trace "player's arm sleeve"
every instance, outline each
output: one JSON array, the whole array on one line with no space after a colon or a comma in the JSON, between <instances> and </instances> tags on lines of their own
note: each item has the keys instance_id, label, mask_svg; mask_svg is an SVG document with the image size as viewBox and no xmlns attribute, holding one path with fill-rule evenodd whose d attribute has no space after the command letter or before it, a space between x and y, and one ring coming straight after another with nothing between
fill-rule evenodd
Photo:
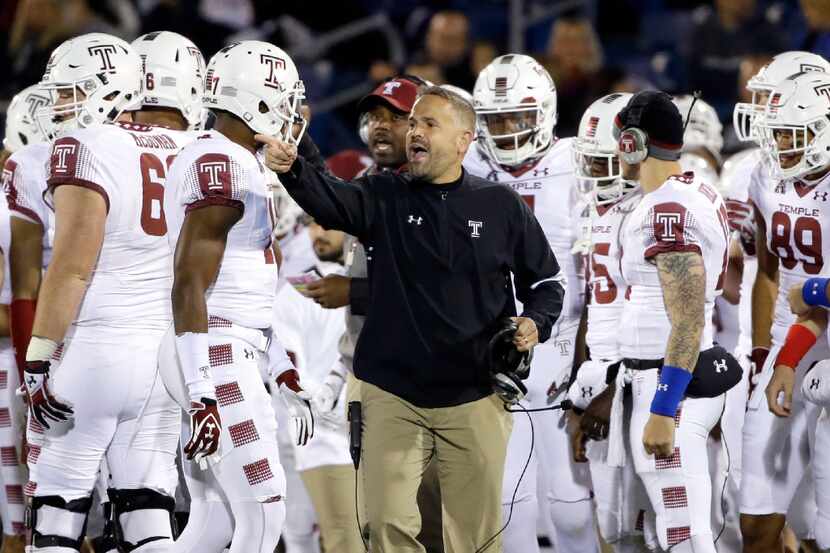
<instances>
[{"instance_id":1,"label":"player's arm sleeve","mask_svg":"<svg viewBox=\"0 0 830 553\"><path fill-rule=\"evenodd\" d=\"M245 169L232 158L224 153L207 153L200 156L181 170L182 174L176 178L180 187L180 200L185 213L208 206L224 206L234 208L244 212L244 201L248 192L248 180L245 175Z\"/></svg>"},{"instance_id":2,"label":"player's arm sleeve","mask_svg":"<svg viewBox=\"0 0 830 553\"><path fill-rule=\"evenodd\" d=\"M705 324L706 273L700 244L702 243L701 230L692 213L679 203L673 202L656 203L649 209L640 228L645 241L645 259L656 264L664 302L671 328L664 358L667 365L694 371L700 349L700 342Z\"/></svg>"},{"instance_id":3,"label":"player's arm sleeve","mask_svg":"<svg viewBox=\"0 0 830 553\"><path fill-rule=\"evenodd\" d=\"M550 336L551 331L562 310L566 283L566 279L541 227L529 208L522 199L515 195L515 200L519 208L514 236L513 263L512 267L515 278L516 294L524 309L521 316L532 319L537 327L540 342L546 341Z\"/></svg>"},{"instance_id":4,"label":"player's arm sleeve","mask_svg":"<svg viewBox=\"0 0 830 553\"><path fill-rule=\"evenodd\" d=\"M29 171L26 166L18 163L13 156L7 160L3 169L3 184L10 216L43 226L46 215L44 211L46 207L40 196L43 185L34 178L33 171Z\"/></svg>"},{"instance_id":5,"label":"player's arm sleeve","mask_svg":"<svg viewBox=\"0 0 830 553\"><path fill-rule=\"evenodd\" d=\"M86 188L99 194L104 198L107 214L110 210L110 199L115 193L114 187L119 179L107 177L104 165L88 146L73 136L66 136L55 141L52 147L49 164L49 169L47 181L50 190L54 195L54 191L58 186L71 185Z\"/></svg>"},{"instance_id":6,"label":"player's arm sleeve","mask_svg":"<svg viewBox=\"0 0 830 553\"><path fill-rule=\"evenodd\" d=\"M349 303L352 313L356 315L367 315L370 300L370 295L368 278L362 278L352 277L350 282Z\"/></svg>"},{"instance_id":7,"label":"player's arm sleeve","mask_svg":"<svg viewBox=\"0 0 830 553\"><path fill-rule=\"evenodd\" d=\"M342 230L363 240L371 225L374 210L372 205L373 197L369 190L371 176L348 182L336 178L308 163L300 155L289 171L280 175L280 181L295 201L324 228Z\"/></svg>"}]
</instances>

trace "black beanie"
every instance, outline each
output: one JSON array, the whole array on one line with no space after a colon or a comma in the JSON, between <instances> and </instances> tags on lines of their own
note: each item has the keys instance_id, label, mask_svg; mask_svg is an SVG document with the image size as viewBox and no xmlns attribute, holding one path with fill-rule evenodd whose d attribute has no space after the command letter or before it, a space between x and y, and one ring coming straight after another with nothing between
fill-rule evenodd
<instances>
[{"instance_id":1,"label":"black beanie","mask_svg":"<svg viewBox=\"0 0 830 553\"><path fill-rule=\"evenodd\" d=\"M615 119L614 132L615 139L618 139L622 131L628 128L636 127L644 131L648 136L648 155L661 160L674 161L679 159L683 142L683 119L670 95L664 92L650 90L634 94L625 107L620 111Z\"/></svg>"}]
</instances>

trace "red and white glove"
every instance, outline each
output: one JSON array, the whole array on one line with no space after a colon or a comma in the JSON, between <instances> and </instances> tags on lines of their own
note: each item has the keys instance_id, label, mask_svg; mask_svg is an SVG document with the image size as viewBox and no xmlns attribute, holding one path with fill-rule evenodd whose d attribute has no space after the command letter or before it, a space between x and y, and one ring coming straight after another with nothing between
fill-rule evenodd
<instances>
[{"instance_id":1,"label":"red and white glove","mask_svg":"<svg viewBox=\"0 0 830 553\"><path fill-rule=\"evenodd\" d=\"M218 450L222 425L216 399L204 397L199 401L191 401L191 406L188 411L191 423L191 436L184 448L184 453L188 459L203 465L207 458Z\"/></svg>"},{"instance_id":2,"label":"red and white glove","mask_svg":"<svg viewBox=\"0 0 830 553\"><path fill-rule=\"evenodd\" d=\"M189 412L191 425L191 436L183 451L187 458L198 463L202 468L206 468L206 459L219 449L222 425L217 403L209 359L209 341L207 333L195 332L186 332L175 337L177 352L190 402Z\"/></svg>"},{"instance_id":3,"label":"red and white glove","mask_svg":"<svg viewBox=\"0 0 830 553\"><path fill-rule=\"evenodd\" d=\"M278 375L276 379L282 398L286 405L287 409L295 424L295 436L297 445L305 445L313 437L315 424L313 412L311 406L311 395L300 386L299 375L295 369L289 369Z\"/></svg>"},{"instance_id":4,"label":"red and white glove","mask_svg":"<svg viewBox=\"0 0 830 553\"><path fill-rule=\"evenodd\" d=\"M756 231L756 224L752 207L749 203L731 199L727 199L725 203L727 210L727 216L730 229L738 233L743 247L747 254L752 255L756 255L756 247L755 243Z\"/></svg>"},{"instance_id":5,"label":"red and white glove","mask_svg":"<svg viewBox=\"0 0 830 553\"><path fill-rule=\"evenodd\" d=\"M23 385L31 417L46 429L50 428L49 420L60 422L70 420L73 415L73 409L71 405L58 399L51 391L49 384L50 361L59 344L51 340L39 337L33 336L27 350Z\"/></svg>"}]
</instances>

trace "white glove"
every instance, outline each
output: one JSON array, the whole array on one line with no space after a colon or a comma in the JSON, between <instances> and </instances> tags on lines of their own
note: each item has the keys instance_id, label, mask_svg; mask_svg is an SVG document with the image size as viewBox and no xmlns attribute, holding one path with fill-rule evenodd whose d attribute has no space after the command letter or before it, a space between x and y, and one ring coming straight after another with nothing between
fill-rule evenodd
<instances>
[{"instance_id":1,"label":"white glove","mask_svg":"<svg viewBox=\"0 0 830 553\"><path fill-rule=\"evenodd\" d=\"M290 369L281 373L276 379L282 398L290 415L294 421L296 442L300 446L304 445L314 436L314 418L311 406L311 395L300 386L298 372L294 369Z\"/></svg>"},{"instance_id":2,"label":"white glove","mask_svg":"<svg viewBox=\"0 0 830 553\"><path fill-rule=\"evenodd\" d=\"M337 371L331 371L324 379L321 386L312 398L312 402L317 411L324 416L331 413L334 409L336 405L346 380Z\"/></svg>"},{"instance_id":3,"label":"white glove","mask_svg":"<svg viewBox=\"0 0 830 553\"><path fill-rule=\"evenodd\" d=\"M610 361L606 360L586 360L578 369L575 378L568 391L567 397L576 408L585 410L593 399L607 388L606 380L607 376L607 371Z\"/></svg>"},{"instance_id":4,"label":"white glove","mask_svg":"<svg viewBox=\"0 0 830 553\"><path fill-rule=\"evenodd\" d=\"M830 407L830 360L822 360L813 366L806 374L802 382L802 392L807 400L824 407Z\"/></svg>"}]
</instances>

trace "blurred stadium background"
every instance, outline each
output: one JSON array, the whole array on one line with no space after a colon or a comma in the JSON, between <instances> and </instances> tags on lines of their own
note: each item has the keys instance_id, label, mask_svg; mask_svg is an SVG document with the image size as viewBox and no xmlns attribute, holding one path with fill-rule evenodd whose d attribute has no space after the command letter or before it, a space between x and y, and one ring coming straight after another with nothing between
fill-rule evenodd
<instances>
[{"instance_id":1,"label":"blurred stadium background","mask_svg":"<svg viewBox=\"0 0 830 553\"><path fill-rule=\"evenodd\" d=\"M438 83L450 83L471 91L477 72L496 56L508 52L531 53L552 72L559 93L559 136L574 136L580 116L591 101L611 91L659 88L675 93L701 90L705 99L717 109L726 129L725 154L740 147L731 135L731 111L747 80L771 55L784 50L808 50L830 58L830 0L433 0L3 0L0 9L0 61L5 69L0 85L0 109L3 113L13 93L40 80L50 52L66 38L91 31L108 32L130 40L146 32L169 29L190 37L202 50L207 59L225 44L236 39L266 39L291 53L306 84L312 114L311 133L326 156L347 148L361 148L357 131L356 101L373 88L373 84L396 72L406 71Z\"/></svg>"}]
</instances>

